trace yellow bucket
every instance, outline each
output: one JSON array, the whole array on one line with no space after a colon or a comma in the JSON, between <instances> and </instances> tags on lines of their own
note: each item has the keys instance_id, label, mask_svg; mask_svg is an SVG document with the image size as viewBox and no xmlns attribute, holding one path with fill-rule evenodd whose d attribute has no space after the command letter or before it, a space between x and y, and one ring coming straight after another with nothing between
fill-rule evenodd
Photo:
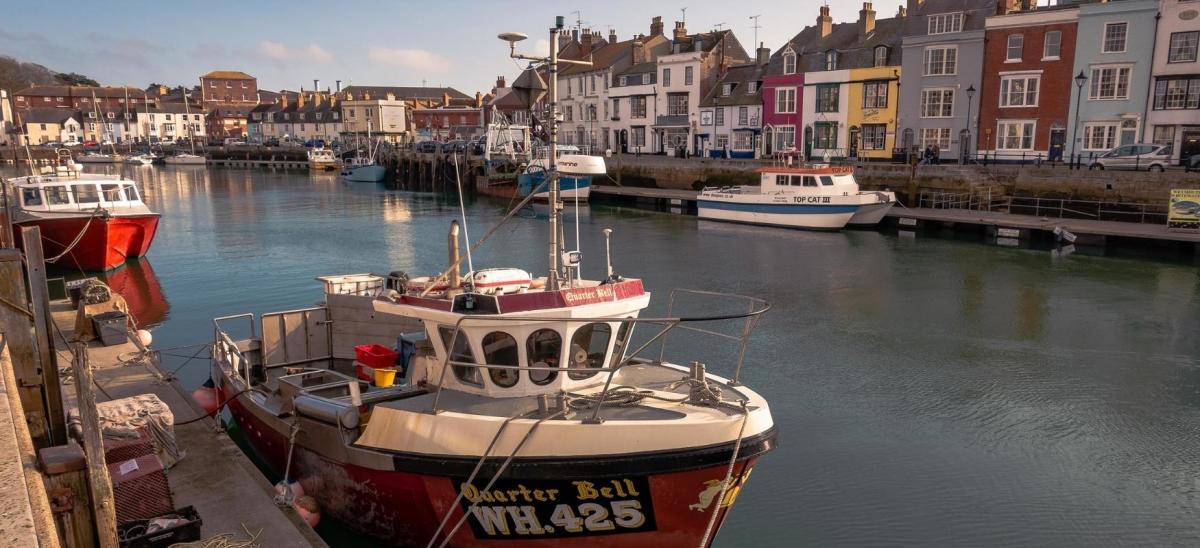
<instances>
[{"instance_id":1,"label":"yellow bucket","mask_svg":"<svg viewBox=\"0 0 1200 548\"><path fill-rule=\"evenodd\" d=\"M394 384L397 370L393 368L380 368L374 370L375 384L377 387L384 388L392 386Z\"/></svg>"}]
</instances>

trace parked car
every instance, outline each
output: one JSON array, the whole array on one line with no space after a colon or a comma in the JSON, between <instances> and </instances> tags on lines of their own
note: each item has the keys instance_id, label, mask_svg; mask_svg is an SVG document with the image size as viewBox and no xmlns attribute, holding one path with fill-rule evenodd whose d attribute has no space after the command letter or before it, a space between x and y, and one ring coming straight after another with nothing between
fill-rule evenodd
<instances>
[{"instance_id":1,"label":"parked car","mask_svg":"<svg viewBox=\"0 0 1200 548\"><path fill-rule=\"evenodd\" d=\"M460 153L467 150L467 142L463 140L446 141L441 147L441 153Z\"/></svg>"},{"instance_id":2,"label":"parked car","mask_svg":"<svg viewBox=\"0 0 1200 548\"><path fill-rule=\"evenodd\" d=\"M56 141L49 141L45 142L43 146L51 148L59 148L63 146L63 143L60 141L54 140Z\"/></svg>"},{"instance_id":3,"label":"parked car","mask_svg":"<svg viewBox=\"0 0 1200 548\"><path fill-rule=\"evenodd\" d=\"M1139 144L1132 144L1119 146L1094 159L1088 169L1098 168L1102 170L1109 169L1127 169L1159 171L1164 171L1171 161L1172 149L1171 145Z\"/></svg>"},{"instance_id":4,"label":"parked car","mask_svg":"<svg viewBox=\"0 0 1200 548\"><path fill-rule=\"evenodd\" d=\"M416 151L422 153L433 153L438 152L440 145L437 141L424 141L417 143Z\"/></svg>"},{"instance_id":5,"label":"parked car","mask_svg":"<svg viewBox=\"0 0 1200 548\"><path fill-rule=\"evenodd\" d=\"M95 147L99 145L98 141L94 140L87 140L82 143L84 147Z\"/></svg>"}]
</instances>

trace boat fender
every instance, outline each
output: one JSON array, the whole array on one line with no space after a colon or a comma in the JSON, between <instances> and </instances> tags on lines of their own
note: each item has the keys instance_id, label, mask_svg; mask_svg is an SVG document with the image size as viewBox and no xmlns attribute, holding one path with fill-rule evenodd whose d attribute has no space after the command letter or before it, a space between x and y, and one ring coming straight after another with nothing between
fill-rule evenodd
<instances>
[{"instance_id":1,"label":"boat fender","mask_svg":"<svg viewBox=\"0 0 1200 548\"><path fill-rule=\"evenodd\" d=\"M339 425L347 429L357 429L359 425L359 416L358 409L352 406L342 405L325 399L303 394L295 396L293 402L295 410L302 415L332 424Z\"/></svg>"},{"instance_id":2,"label":"boat fender","mask_svg":"<svg viewBox=\"0 0 1200 548\"><path fill-rule=\"evenodd\" d=\"M315 528L320 521L321 515L319 505L314 497L305 495L296 498L293 505L299 515L310 527Z\"/></svg>"},{"instance_id":3,"label":"boat fender","mask_svg":"<svg viewBox=\"0 0 1200 548\"><path fill-rule=\"evenodd\" d=\"M218 406L216 392L213 387L201 386L192 392L192 399L204 410L206 414L211 414L215 412Z\"/></svg>"},{"instance_id":4,"label":"boat fender","mask_svg":"<svg viewBox=\"0 0 1200 548\"><path fill-rule=\"evenodd\" d=\"M136 332L138 339L144 347L149 347L151 344L153 339L150 331L143 329L141 329Z\"/></svg>"}]
</instances>

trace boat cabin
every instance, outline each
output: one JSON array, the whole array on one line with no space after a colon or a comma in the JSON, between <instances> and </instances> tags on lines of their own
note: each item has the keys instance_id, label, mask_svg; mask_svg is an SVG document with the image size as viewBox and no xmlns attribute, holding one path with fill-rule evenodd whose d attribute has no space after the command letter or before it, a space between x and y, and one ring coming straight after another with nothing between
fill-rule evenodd
<instances>
[{"instance_id":1,"label":"boat cabin","mask_svg":"<svg viewBox=\"0 0 1200 548\"><path fill-rule=\"evenodd\" d=\"M761 177L760 184L762 193L817 194L823 195L840 194L849 195L858 193L859 189L854 177L852 168L844 166L815 165L799 167L764 167L757 170Z\"/></svg>"},{"instance_id":2,"label":"boat cabin","mask_svg":"<svg viewBox=\"0 0 1200 548\"><path fill-rule=\"evenodd\" d=\"M33 212L86 212L101 207L106 209L140 207L144 206L135 182L120 179L115 176L89 175L85 178L50 176L33 176L13 180L13 185L20 197L20 205L23 210Z\"/></svg>"}]
</instances>

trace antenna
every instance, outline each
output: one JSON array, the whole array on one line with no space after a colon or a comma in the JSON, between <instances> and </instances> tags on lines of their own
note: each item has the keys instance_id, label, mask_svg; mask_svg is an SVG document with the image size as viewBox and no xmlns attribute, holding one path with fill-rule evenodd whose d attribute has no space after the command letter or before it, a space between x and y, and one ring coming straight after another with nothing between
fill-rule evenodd
<instances>
[{"instance_id":1,"label":"antenna","mask_svg":"<svg viewBox=\"0 0 1200 548\"><path fill-rule=\"evenodd\" d=\"M714 29L718 31L722 31L723 27L727 25L727 23L723 22L715 24L714 25Z\"/></svg>"},{"instance_id":2,"label":"antenna","mask_svg":"<svg viewBox=\"0 0 1200 548\"><path fill-rule=\"evenodd\" d=\"M685 25L686 23L686 12L688 8L689 7L684 7L680 8L682 21Z\"/></svg>"},{"instance_id":3,"label":"antenna","mask_svg":"<svg viewBox=\"0 0 1200 548\"><path fill-rule=\"evenodd\" d=\"M576 16L576 29L582 29L582 23L583 25L582 16L582 10L577 10L570 12L570 13Z\"/></svg>"},{"instance_id":4,"label":"antenna","mask_svg":"<svg viewBox=\"0 0 1200 548\"><path fill-rule=\"evenodd\" d=\"M754 22L752 26L754 30L754 40L753 44L758 44L757 36L759 28L763 28L759 24L759 19L762 15L754 15L749 17Z\"/></svg>"}]
</instances>

